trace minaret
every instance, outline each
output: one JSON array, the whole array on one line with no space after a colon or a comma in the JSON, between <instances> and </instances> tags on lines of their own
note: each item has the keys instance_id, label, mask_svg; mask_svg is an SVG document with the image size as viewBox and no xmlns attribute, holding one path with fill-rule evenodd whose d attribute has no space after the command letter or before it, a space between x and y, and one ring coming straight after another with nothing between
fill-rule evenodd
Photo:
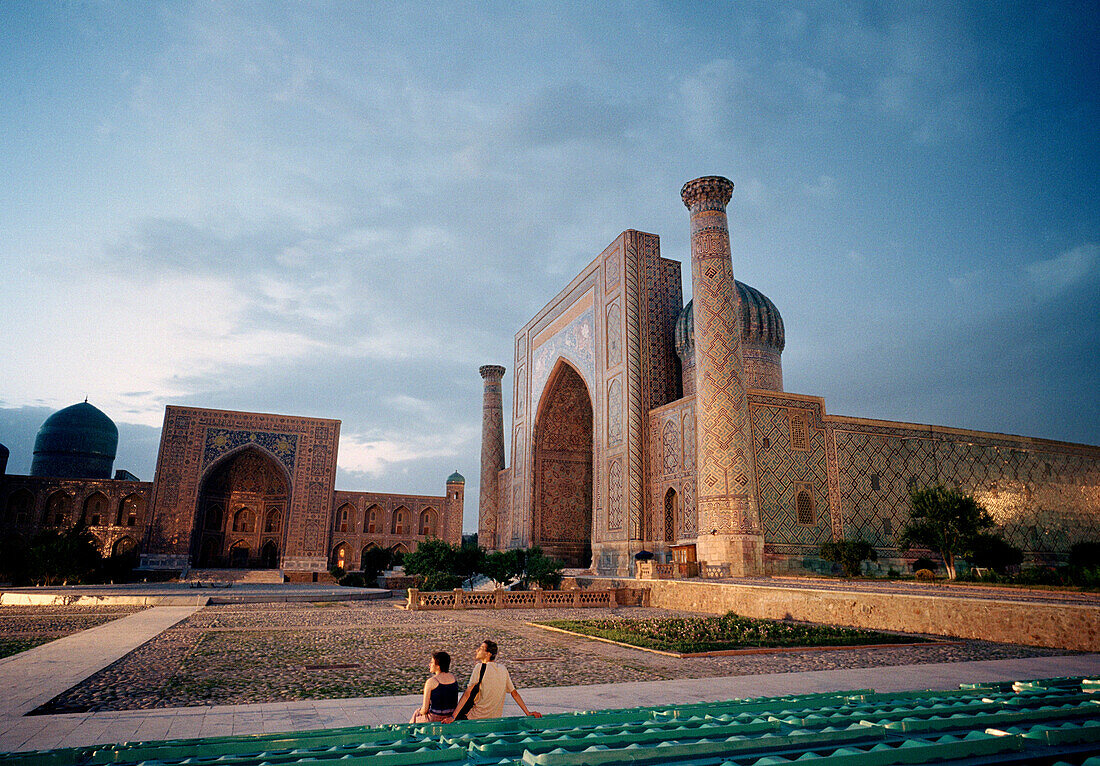
<instances>
[{"instance_id":1,"label":"minaret","mask_svg":"<svg viewBox=\"0 0 1100 766\"><path fill-rule=\"evenodd\" d=\"M750 419L742 360L740 314L732 263L726 208L734 186L726 177L708 176L689 181L681 190L681 198L690 211L695 358L697 466L698 558L711 564L729 563L733 575L763 574L763 540L757 504L754 458L751 447Z\"/></svg>"},{"instance_id":2,"label":"minaret","mask_svg":"<svg viewBox=\"0 0 1100 766\"><path fill-rule=\"evenodd\" d=\"M498 473L505 468L502 394L501 381L506 369L498 365L484 365L478 369L484 380L483 414L479 509L479 544L488 550L494 550L499 547L498 540L497 520L499 515L498 494Z\"/></svg>"}]
</instances>

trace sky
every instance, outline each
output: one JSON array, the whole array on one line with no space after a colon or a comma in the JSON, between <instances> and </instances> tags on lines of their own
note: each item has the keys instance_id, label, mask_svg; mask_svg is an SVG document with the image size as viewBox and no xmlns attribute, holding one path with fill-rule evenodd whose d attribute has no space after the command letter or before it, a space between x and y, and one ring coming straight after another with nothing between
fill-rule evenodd
<instances>
[{"instance_id":1,"label":"sky","mask_svg":"<svg viewBox=\"0 0 1100 766\"><path fill-rule=\"evenodd\" d=\"M658 233L663 256L684 262L685 301L690 295L688 216L678 194L685 180L723 174L736 184L728 210L735 275L773 299L786 325L785 390L824 397L827 412L1100 444L1100 10L1095 3L653 3L23 2L0 3L0 441L11 449L10 474L29 470L34 432L51 411L87 398L120 425L119 467L151 480L166 403L341 419L337 488L443 495L445 477L457 468L467 479L465 530L476 531L483 363L511 365L514 332L624 229Z\"/></svg>"}]
</instances>

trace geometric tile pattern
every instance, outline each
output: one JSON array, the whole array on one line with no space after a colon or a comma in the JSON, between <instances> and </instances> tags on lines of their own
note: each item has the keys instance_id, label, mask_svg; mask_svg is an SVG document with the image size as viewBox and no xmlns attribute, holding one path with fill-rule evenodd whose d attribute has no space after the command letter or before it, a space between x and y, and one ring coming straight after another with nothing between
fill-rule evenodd
<instances>
[{"instance_id":1,"label":"geometric tile pattern","mask_svg":"<svg viewBox=\"0 0 1100 766\"><path fill-rule=\"evenodd\" d=\"M258 445L277 458L286 468L289 473L293 473L298 439L296 434L273 433L219 428L211 428L207 430L202 462L203 469L223 455L241 446L251 443Z\"/></svg>"},{"instance_id":2,"label":"geometric tile pattern","mask_svg":"<svg viewBox=\"0 0 1100 766\"><path fill-rule=\"evenodd\" d=\"M759 534L759 520L756 506L747 397L743 379L740 315L737 305L725 207L733 188L728 181L709 178L688 182L681 193L690 211L696 364L697 426L700 430L697 483L697 503L700 525L725 533Z\"/></svg>"},{"instance_id":3,"label":"geometric tile pattern","mask_svg":"<svg viewBox=\"0 0 1100 766\"><path fill-rule=\"evenodd\" d=\"M908 491L912 482L921 488L940 483L970 492L993 515L999 529L1009 541L1035 556L1063 555L1074 542L1100 539L1100 450L1034 440L966 432L933 431L928 428L855 424L835 432L845 528L892 554L895 548L894 536L909 519Z\"/></svg>"},{"instance_id":4,"label":"geometric tile pattern","mask_svg":"<svg viewBox=\"0 0 1100 766\"><path fill-rule=\"evenodd\" d=\"M754 401L752 409L753 441L755 448L759 504L766 548L771 553L814 554L821 543L831 538L827 476L826 433L824 428L806 427L812 421L812 412L774 404L765 405ZM799 523L796 507L797 490L803 488L809 491L816 517L811 524ZM791 423L803 423L799 431L806 449L792 449Z\"/></svg>"}]
</instances>

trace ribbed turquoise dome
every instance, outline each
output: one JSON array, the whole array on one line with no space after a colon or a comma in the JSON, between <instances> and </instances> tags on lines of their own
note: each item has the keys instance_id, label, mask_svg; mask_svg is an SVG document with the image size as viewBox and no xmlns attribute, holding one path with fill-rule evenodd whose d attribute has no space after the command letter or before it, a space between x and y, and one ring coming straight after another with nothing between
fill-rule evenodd
<instances>
[{"instance_id":1,"label":"ribbed turquoise dome","mask_svg":"<svg viewBox=\"0 0 1100 766\"><path fill-rule=\"evenodd\" d=\"M447 484L455 483L464 484L466 479L458 472L456 471L447 478Z\"/></svg>"},{"instance_id":2,"label":"ribbed turquoise dome","mask_svg":"<svg viewBox=\"0 0 1100 766\"><path fill-rule=\"evenodd\" d=\"M785 332L782 318L774 303L758 290L739 281L735 281L738 292L743 343L771 349L781 353L785 345ZM689 301L678 317L674 329L676 350L682 359L687 353L693 353L694 344L693 301Z\"/></svg>"},{"instance_id":3,"label":"ribbed turquoise dome","mask_svg":"<svg viewBox=\"0 0 1100 766\"><path fill-rule=\"evenodd\" d=\"M43 423L36 436L30 473L31 476L63 478L110 478L118 442L118 430L112 420L100 410L85 401L63 409L53 414Z\"/></svg>"}]
</instances>

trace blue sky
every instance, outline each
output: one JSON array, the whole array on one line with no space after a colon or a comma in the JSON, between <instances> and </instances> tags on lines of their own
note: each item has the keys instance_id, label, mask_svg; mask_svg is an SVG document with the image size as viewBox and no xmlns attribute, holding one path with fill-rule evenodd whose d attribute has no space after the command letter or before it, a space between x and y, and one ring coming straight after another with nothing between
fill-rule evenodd
<instances>
[{"instance_id":1,"label":"blue sky","mask_svg":"<svg viewBox=\"0 0 1100 766\"><path fill-rule=\"evenodd\" d=\"M513 332L625 228L658 233L664 256L684 261L688 253L687 214L677 195L682 182L704 174L726 174L737 186L729 209L735 274L773 299L787 323L786 390L824 396L829 413L904 420L1100 444L1100 88L1100 13L1094 3L710 3L493 4L8 2L0 5L0 298L5 340L0 366L0 440L12 450L9 472L27 471L34 431L51 410L88 398L121 425L120 466L150 479L165 403L340 418L340 488L440 493L455 467L468 477L466 528L476 528L481 363L510 363Z\"/></svg>"}]
</instances>

